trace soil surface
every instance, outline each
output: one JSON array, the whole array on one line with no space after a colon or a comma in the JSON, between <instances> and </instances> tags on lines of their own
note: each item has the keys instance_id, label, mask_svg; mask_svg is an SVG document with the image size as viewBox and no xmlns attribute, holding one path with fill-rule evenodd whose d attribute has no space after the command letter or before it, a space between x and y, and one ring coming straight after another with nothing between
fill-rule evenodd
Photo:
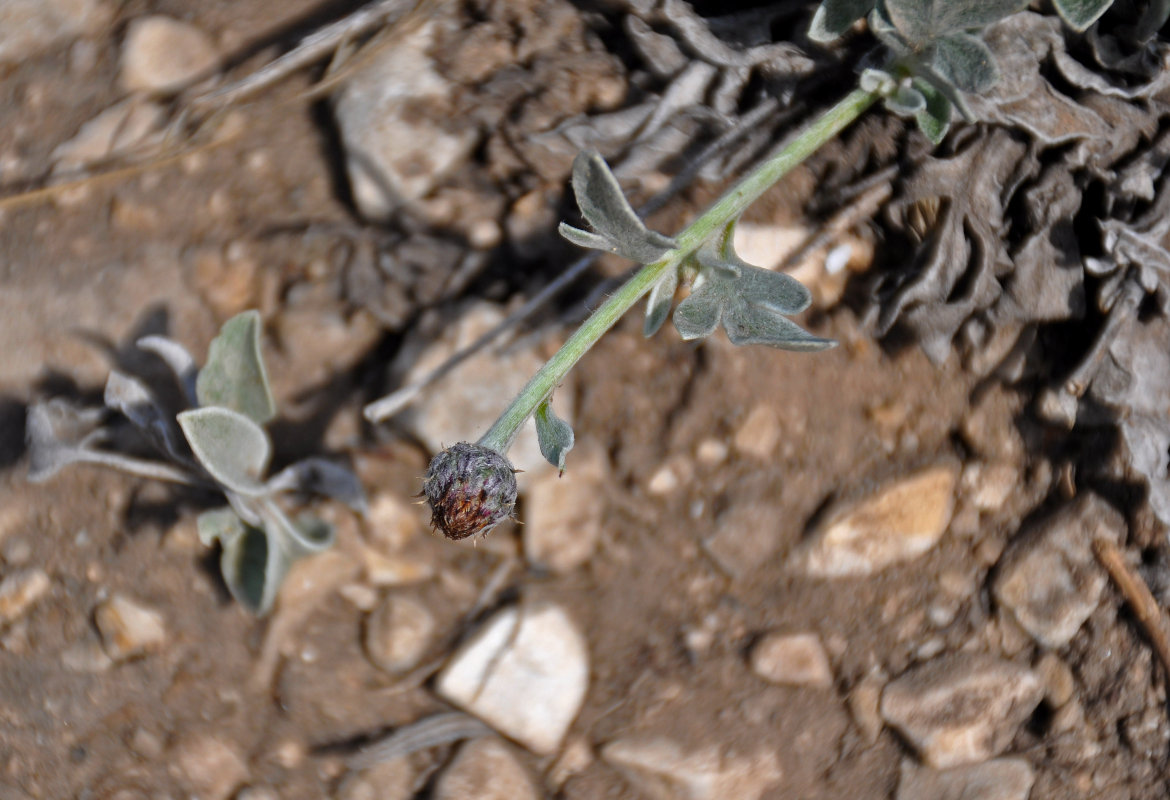
<instances>
[{"instance_id":1,"label":"soil surface","mask_svg":"<svg viewBox=\"0 0 1170 800\"><path fill-rule=\"evenodd\" d=\"M1146 640L1109 582L1071 642L1048 650L1006 622L991 591L1002 552L1020 532L1080 491L1065 452L1088 445L1027 423L1028 396L966 372L956 357L936 368L913 346L892 348L874 340L848 305L818 304L802 323L842 345L821 355L732 347L721 334L696 346L668 330L644 340L638 314L625 320L582 360L567 388L577 443L561 482L576 481L574 463L601 465L582 490L597 539L569 569L550 569L525 554L525 525L508 522L476 546L454 545L430 533L425 509L412 504L431 453L406 426L364 424L360 408L396 385L386 369L412 335L427 339L476 299L505 305L529 296L574 256L551 237L573 153L509 162L522 149L488 137L434 197L478 209L508 240L443 222L434 202L419 248L452 242L483 255L484 267L461 285L439 255L365 306L352 293L353 259L405 228L363 220L346 186L345 157L327 101L304 98L321 66L267 89L255 103L231 111L232 138L175 160L0 212L0 580L43 573L49 582L0 626L0 798L458 797L442 778L464 745L448 741L410 754L408 787L362 795L346 759L384 734L449 708L435 692L434 674L491 612L517 604L552 603L566 610L587 642L589 690L558 753L537 755L513 741L507 745L539 796L588 799L689 796L640 784L602 755L609 744L641 736L671 739L686 753L717 752L720 765L744 763L743 798L894 798L923 759L912 742L867 711L857 688L894 678L943 654L990 653L1043 674L1052 652L1072 677L1072 699L1047 697L996 749L1031 766L1033 800L1163 797L1170 786L1164 678ZM219 499L82 465L35 485L27 482L23 416L29 403L52 396L99 403L106 375L145 333L166 333L201 356L223 320L250 306L262 310L266 359L282 416L273 429L277 465L322 452L351 462L368 491L371 511L365 518L323 502L316 509L338 526L338 546L295 567L271 616L256 619L230 599L215 554L199 542L194 517ZM0 68L0 166L13 188L51 168L53 151L120 98L119 58L128 24L149 13L177 17L207 33L239 77L355 5L259 0L193 3L136 0L105 4L87 33ZM793 566L828 518L920 470L946 464L969 476L973 465L993 465L1013 481L996 503L979 505L960 479L942 536L922 553L861 577L821 578ZM540 86L511 101L509 126L623 105L623 62L604 51L605 12L555 4L518 4L503 28L551 6L572 17L560 63L551 44L521 65ZM373 611L389 596L416 599L434 618L429 645L411 668L393 675L372 662L367 639ZM776 633L813 633L829 660L829 681L793 684L768 680L755 656L762 640ZM113 656L97 616L110 598L125 597L162 618L162 638L128 657ZM560 343L597 282L626 268L615 260L584 278L514 345L546 353ZM752 223L798 227L814 173L797 171L746 217ZM652 220L665 230L689 218L723 186L699 183ZM514 235L515 203L535 190L548 194L530 234ZM593 92L546 76L596 63ZM415 572L388 580L369 567L372 553ZM462 86L487 85L463 60ZM486 105L492 98L469 91L457 103ZM537 510L522 491L519 520Z\"/></svg>"}]
</instances>

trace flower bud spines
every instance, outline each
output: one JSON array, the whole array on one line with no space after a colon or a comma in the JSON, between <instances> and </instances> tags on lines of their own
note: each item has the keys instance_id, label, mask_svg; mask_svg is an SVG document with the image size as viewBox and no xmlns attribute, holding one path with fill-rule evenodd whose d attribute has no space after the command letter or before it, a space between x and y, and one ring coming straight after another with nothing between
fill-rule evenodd
<instances>
[{"instance_id":1,"label":"flower bud spines","mask_svg":"<svg viewBox=\"0 0 1170 800\"><path fill-rule=\"evenodd\" d=\"M499 523L512 515L517 497L517 484L512 464L497 451L480 445L460 442L433 457L425 476L423 491L432 512L432 525L450 539L459 540L481 533L485 534Z\"/></svg>"}]
</instances>

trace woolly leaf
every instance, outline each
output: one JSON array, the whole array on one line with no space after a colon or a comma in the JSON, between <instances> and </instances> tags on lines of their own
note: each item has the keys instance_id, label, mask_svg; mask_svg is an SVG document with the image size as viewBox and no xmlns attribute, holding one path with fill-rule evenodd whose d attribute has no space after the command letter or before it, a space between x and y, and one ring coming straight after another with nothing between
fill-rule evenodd
<instances>
[{"instance_id":1,"label":"woolly leaf","mask_svg":"<svg viewBox=\"0 0 1170 800\"><path fill-rule=\"evenodd\" d=\"M183 412L176 417L196 458L213 479L228 489L245 496L255 497L266 493L266 488L261 479L271 455L271 444L265 431L250 418L232 409L212 406Z\"/></svg>"},{"instance_id":2,"label":"woolly leaf","mask_svg":"<svg viewBox=\"0 0 1170 800\"><path fill-rule=\"evenodd\" d=\"M677 290L678 282L678 267L671 267L659 280L651 290L647 303L647 307L643 333L648 338L658 331L669 315L674 296Z\"/></svg>"},{"instance_id":3,"label":"woolly leaf","mask_svg":"<svg viewBox=\"0 0 1170 800\"><path fill-rule=\"evenodd\" d=\"M224 407L239 412L262 426L275 416L275 407L260 350L260 317L258 311L252 310L237 315L224 324L218 336L211 342L207 363L199 373L196 383L196 393L199 405Z\"/></svg>"},{"instance_id":4,"label":"woolly leaf","mask_svg":"<svg viewBox=\"0 0 1170 800\"><path fill-rule=\"evenodd\" d=\"M824 43L832 41L844 33L858 20L865 16L873 7L877 0L823 0L814 15L808 34L811 40Z\"/></svg>"},{"instance_id":5,"label":"woolly leaf","mask_svg":"<svg viewBox=\"0 0 1170 800\"><path fill-rule=\"evenodd\" d=\"M538 407L534 416L538 441L541 452L545 459L563 475L567 453L574 447L574 432L569 424L555 415L551 408L551 401L547 400Z\"/></svg>"},{"instance_id":6,"label":"woolly leaf","mask_svg":"<svg viewBox=\"0 0 1170 800\"><path fill-rule=\"evenodd\" d=\"M954 33L936 40L933 62L935 69L950 83L962 91L978 93L988 89L998 80L998 72L991 50L979 39L967 33Z\"/></svg>"},{"instance_id":7,"label":"woolly leaf","mask_svg":"<svg viewBox=\"0 0 1170 800\"><path fill-rule=\"evenodd\" d=\"M1100 18L1112 4L1114 0L1054 0L1054 4L1059 14L1071 28L1079 32L1084 31Z\"/></svg>"},{"instance_id":8,"label":"woolly leaf","mask_svg":"<svg viewBox=\"0 0 1170 800\"><path fill-rule=\"evenodd\" d=\"M925 81L915 80L914 85L917 90L925 99L925 107L915 115L916 121L919 128L935 146L942 141L949 129L952 110L952 105L945 95L936 88Z\"/></svg>"}]
</instances>

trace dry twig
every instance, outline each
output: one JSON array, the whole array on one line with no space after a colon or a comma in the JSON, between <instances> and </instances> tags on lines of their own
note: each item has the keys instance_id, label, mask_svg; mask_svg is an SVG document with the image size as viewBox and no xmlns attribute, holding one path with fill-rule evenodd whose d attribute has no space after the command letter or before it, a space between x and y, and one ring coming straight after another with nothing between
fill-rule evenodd
<instances>
[{"instance_id":1,"label":"dry twig","mask_svg":"<svg viewBox=\"0 0 1170 800\"><path fill-rule=\"evenodd\" d=\"M1139 623L1146 634L1165 670L1170 680L1170 637L1167 633L1166 621L1161 609L1143 579L1126 561L1118 546L1105 538L1098 538L1093 543L1094 553L1131 606Z\"/></svg>"}]
</instances>

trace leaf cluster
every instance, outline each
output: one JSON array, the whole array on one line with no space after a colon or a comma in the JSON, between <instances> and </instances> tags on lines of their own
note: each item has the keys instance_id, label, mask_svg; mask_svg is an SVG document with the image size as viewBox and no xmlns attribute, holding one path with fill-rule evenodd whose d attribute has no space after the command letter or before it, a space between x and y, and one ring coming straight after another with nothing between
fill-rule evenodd
<instances>
[{"instance_id":1,"label":"leaf cluster","mask_svg":"<svg viewBox=\"0 0 1170 800\"><path fill-rule=\"evenodd\" d=\"M1028 6L1027 0L823 0L810 25L809 38L825 43L842 35L857 21L866 17L870 29L890 54L880 69L867 70L862 77L861 88L881 94L888 109L900 115L913 118L932 142L939 143L948 130L953 106L967 119L973 118L963 94L985 92L997 82L999 75L995 59L980 35L984 28ZM1114 0L1055 0L1056 9L1074 30L1083 31L1106 11Z\"/></svg>"},{"instance_id":2,"label":"leaf cluster","mask_svg":"<svg viewBox=\"0 0 1170 800\"><path fill-rule=\"evenodd\" d=\"M252 310L228 320L211 344L206 365L200 371L184 346L165 337L151 336L138 340L137 346L160 357L176 379L185 408L175 413L141 379L112 370L104 391L104 409L77 409L56 398L30 407L27 424L30 459L29 479L39 483L71 463L95 463L162 480L214 487L223 493L229 505L202 513L197 521L200 539L207 546L220 542L222 575L233 596L253 614L268 611L289 568L297 558L329 548L335 535L328 523L306 516L291 519L281 504L281 495L313 493L335 498L360 511L365 509L365 497L356 476L350 470L321 458L305 458L266 478L273 446L264 426L277 415L260 349L260 317ZM124 418L164 460L147 460L110 448L117 424Z\"/></svg>"}]
</instances>

